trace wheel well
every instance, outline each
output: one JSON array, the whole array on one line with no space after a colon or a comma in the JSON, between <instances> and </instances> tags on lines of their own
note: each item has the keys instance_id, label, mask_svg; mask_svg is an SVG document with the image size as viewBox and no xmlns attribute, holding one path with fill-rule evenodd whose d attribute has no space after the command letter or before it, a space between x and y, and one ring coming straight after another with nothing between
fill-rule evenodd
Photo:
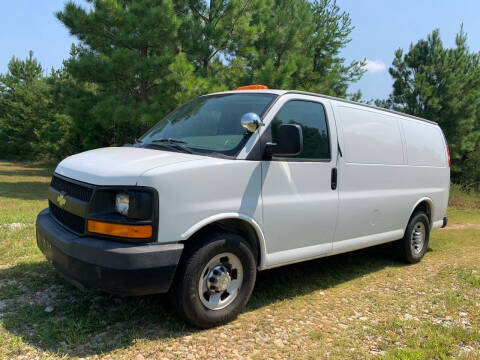
<instances>
[{"instance_id":1,"label":"wheel well","mask_svg":"<svg viewBox=\"0 0 480 360\"><path fill-rule=\"evenodd\" d=\"M416 211L423 211L427 216L431 227L431 206L428 201L424 200L425 201L421 201L415 208L412 213L412 217Z\"/></svg>"},{"instance_id":2,"label":"wheel well","mask_svg":"<svg viewBox=\"0 0 480 360\"><path fill-rule=\"evenodd\" d=\"M187 245L200 235L213 231L222 231L235 233L243 237L247 241L251 248L258 265L262 264L261 263L261 254L258 236L253 226L246 221L239 219L224 219L213 222L200 229L183 242Z\"/></svg>"}]
</instances>

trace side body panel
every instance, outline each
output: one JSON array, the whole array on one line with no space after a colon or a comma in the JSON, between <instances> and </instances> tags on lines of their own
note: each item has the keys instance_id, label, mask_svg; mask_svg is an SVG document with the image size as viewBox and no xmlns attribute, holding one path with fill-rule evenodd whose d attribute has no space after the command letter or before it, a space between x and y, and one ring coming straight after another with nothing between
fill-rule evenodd
<instances>
[{"instance_id":1,"label":"side body panel","mask_svg":"<svg viewBox=\"0 0 480 360\"><path fill-rule=\"evenodd\" d=\"M339 163L339 215L333 248L334 253L352 250L401 238L409 218L416 204L423 199L432 204L432 218L433 222L443 218L445 214L445 199L448 200L449 178L449 170L446 158L441 130L436 125L357 105L335 102L334 106L339 130L339 143L344 153ZM411 154L415 140L406 141L405 132L405 124L421 135L427 130L439 136L427 135L423 141L428 141L434 152L430 159L424 159L422 165L417 165L418 158L409 159L409 145Z\"/></svg>"}]
</instances>

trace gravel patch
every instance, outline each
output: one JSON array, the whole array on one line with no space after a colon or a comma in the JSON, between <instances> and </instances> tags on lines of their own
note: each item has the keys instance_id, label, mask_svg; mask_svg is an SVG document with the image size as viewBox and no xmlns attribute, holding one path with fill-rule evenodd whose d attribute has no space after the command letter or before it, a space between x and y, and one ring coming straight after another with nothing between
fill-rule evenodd
<instances>
[{"instance_id":1,"label":"gravel patch","mask_svg":"<svg viewBox=\"0 0 480 360\"><path fill-rule=\"evenodd\" d=\"M454 224L448 225L444 228L441 230L480 230L480 224L466 223L456 223L458 224Z\"/></svg>"},{"instance_id":2,"label":"gravel patch","mask_svg":"<svg viewBox=\"0 0 480 360\"><path fill-rule=\"evenodd\" d=\"M0 228L2 229L6 229L11 231L20 230L25 228L29 226L29 225L33 225L33 223L22 223L14 222L16 223L5 224L1 225Z\"/></svg>"}]
</instances>

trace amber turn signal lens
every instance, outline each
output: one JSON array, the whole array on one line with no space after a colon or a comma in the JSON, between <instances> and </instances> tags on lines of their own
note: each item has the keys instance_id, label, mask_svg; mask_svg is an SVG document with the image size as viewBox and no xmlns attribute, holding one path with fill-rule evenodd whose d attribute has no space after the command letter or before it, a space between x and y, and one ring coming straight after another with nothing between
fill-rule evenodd
<instances>
[{"instance_id":1,"label":"amber turn signal lens","mask_svg":"<svg viewBox=\"0 0 480 360\"><path fill-rule=\"evenodd\" d=\"M92 220L88 220L88 231L94 233L118 237L135 238L150 238L152 235L152 225L134 225L118 224L96 221Z\"/></svg>"},{"instance_id":2,"label":"amber turn signal lens","mask_svg":"<svg viewBox=\"0 0 480 360\"><path fill-rule=\"evenodd\" d=\"M264 85L255 84L253 85L241 86L236 89L238 90L261 90L268 89L268 86Z\"/></svg>"}]
</instances>

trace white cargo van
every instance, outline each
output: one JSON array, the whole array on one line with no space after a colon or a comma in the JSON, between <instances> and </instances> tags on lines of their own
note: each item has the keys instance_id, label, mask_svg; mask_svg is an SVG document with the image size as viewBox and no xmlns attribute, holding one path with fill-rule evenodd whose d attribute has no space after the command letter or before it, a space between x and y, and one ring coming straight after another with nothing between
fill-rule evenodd
<instances>
[{"instance_id":1,"label":"white cargo van","mask_svg":"<svg viewBox=\"0 0 480 360\"><path fill-rule=\"evenodd\" d=\"M164 118L132 146L97 149L69 157L58 164L49 189L49 207L39 214L37 220L37 245L58 270L77 283L119 294L130 295L170 292L181 316L199 327L214 326L231 320L243 310L254 287L257 271L395 241L398 254L409 263L419 262L427 250L430 230L447 225L446 213L449 190L449 151L441 129L434 122L366 105L320 95L295 91L270 90L262 86L251 86L239 90L206 95L188 102Z\"/></svg>"}]
</instances>

